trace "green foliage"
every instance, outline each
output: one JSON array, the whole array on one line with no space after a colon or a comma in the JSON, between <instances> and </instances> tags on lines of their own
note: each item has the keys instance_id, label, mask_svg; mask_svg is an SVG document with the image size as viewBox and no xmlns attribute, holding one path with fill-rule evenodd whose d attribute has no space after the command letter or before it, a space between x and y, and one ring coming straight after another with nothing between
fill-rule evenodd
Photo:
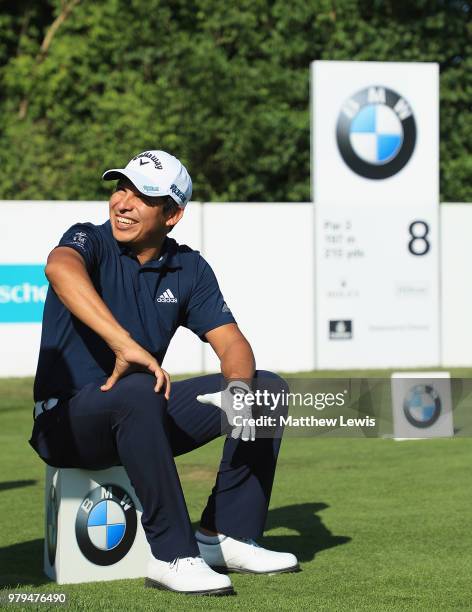
<instances>
[{"instance_id":1,"label":"green foliage","mask_svg":"<svg viewBox=\"0 0 472 612\"><path fill-rule=\"evenodd\" d=\"M0 3L0 199L104 199L110 189L98 179L105 168L125 163L131 155L147 148L163 148L178 155L188 165L194 180L194 200L247 201L305 201L309 199L309 64L313 59L415 61L438 61L441 66L441 198L446 201L472 201L471 166L472 119L470 112L472 81L470 2L453 0L284 0L242 0L232 3L215 0L42 0L11 0Z\"/></svg>"}]
</instances>

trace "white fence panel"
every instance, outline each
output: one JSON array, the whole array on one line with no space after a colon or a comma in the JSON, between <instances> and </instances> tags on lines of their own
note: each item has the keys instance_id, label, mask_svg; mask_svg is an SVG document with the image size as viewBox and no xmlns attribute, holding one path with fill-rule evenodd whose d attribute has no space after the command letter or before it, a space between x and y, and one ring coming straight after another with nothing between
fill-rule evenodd
<instances>
[{"instance_id":1,"label":"white fence panel","mask_svg":"<svg viewBox=\"0 0 472 612\"><path fill-rule=\"evenodd\" d=\"M470 271L470 263L472 259L472 204L451 203L440 206L441 250L441 262L440 271L441 279L442 365L447 367L458 366L472 366L472 283Z\"/></svg>"},{"instance_id":2,"label":"white fence panel","mask_svg":"<svg viewBox=\"0 0 472 612\"><path fill-rule=\"evenodd\" d=\"M203 254L214 269L224 296L239 325L253 347L258 368L293 372L314 369L314 302L313 205L308 203L233 203L215 204L204 205ZM210 347L205 347L205 371L218 371L218 362Z\"/></svg>"}]
</instances>

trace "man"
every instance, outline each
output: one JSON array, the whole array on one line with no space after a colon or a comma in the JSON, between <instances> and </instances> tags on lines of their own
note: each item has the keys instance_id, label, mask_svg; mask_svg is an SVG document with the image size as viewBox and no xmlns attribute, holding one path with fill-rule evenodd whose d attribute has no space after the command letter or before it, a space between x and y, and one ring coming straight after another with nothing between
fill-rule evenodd
<instances>
[{"instance_id":1,"label":"man","mask_svg":"<svg viewBox=\"0 0 472 612\"><path fill-rule=\"evenodd\" d=\"M154 150L137 155L122 169L108 170L102 178L119 181L109 203L110 220L100 226L84 222L71 227L48 257L46 275L50 283L44 313L40 355L34 388L35 416L31 445L46 462L53 466L100 469L123 464L143 508L142 523L152 554L148 569L146 585L187 593L220 595L233 593L229 577L211 570L269 573L298 570L297 559L292 554L267 551L253 541L263 532L280 442L280 431L272 437L256 437L247 394L251 388L284 391L286 385L276 374L256 371L252 350L224 301L211 268L199 253L177 243L166 236L182 217L192 192L192 180L179 160L165 152ZM203 445L223 433L228 433L216 482L202 516L200 529L193 533L173 457ZM211 345L221 362L221 373L174 383L160 366L170 341L179 325L186 326ZM236 411L235 397L242 399L242 410Z\"/></svg>"}]
</instances>

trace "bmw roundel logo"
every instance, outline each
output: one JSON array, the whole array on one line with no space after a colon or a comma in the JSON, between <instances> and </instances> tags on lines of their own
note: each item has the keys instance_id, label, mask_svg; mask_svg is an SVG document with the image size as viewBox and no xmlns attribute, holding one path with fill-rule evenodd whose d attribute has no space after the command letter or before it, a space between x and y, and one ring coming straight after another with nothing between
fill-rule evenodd
<instances>
[{"instance_id":1,"label":"bmw roundel logo","mask_svg":"<svg viewBox=\"0 0 472 612\"><path fill-rule=\"evenodd\" d=\"M103 484L89 492L82 502L77 513L76 522L76 537L80 550L88 560L97 565L106 566L119 562L128 553L134 542L137 529L137 513L132 499L124 489L114 484Z\"/></svg>"},{"instance_id":2,"label":"bmw roundel logo","mask_svg":"<svg viewBox=\"0 0 472 612\"><path fill-rule=\"evenodd\" d=\"M398 173L408 162L414 151L416 139L416 125L412 109L407 101L395 91L381 86L372 86L359 91L345 102L338 117L336 133L338 147L344 161L352 171L361 176L370 179L386 179Z\"/></svg>"},{"instance_id":3,"label":"bmw roundel logo","mask_svg":"<svg viewBox=\"0 0 472 612\"><path fill-rule=\"evenodd\" d=\"M409 423L414 426L420 428L425 428L429 427L435 423L439 417L441 412L441 401L439 395L433 387L429 385L415 385L410 389L405 398L403 406L405 416Z\"/></svg>"},{"instance_id":4,"label":"bmw roundel logo","mask_svg":"<svg viewBox=\"0 0 472 612\"><path fill-rule=\"evenodd\" d=\"M50 566L54 565L55 561L57 542L57 523L58 511L56 491L54 484L52 484L49 491L47 503L47 517L46 540L48 558Z\"/></svg>"}]
</instances>

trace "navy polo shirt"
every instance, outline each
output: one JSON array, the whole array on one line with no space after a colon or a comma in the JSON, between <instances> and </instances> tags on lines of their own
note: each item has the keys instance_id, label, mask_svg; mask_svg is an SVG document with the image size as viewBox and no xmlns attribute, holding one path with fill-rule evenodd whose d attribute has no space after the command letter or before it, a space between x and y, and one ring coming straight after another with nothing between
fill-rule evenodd
<instances>
[{"instance_id":1,"label":"navy polo shirt","mask_svg":"<svg viewBox=\"0 0 472 612\"><path fill-rule=\"evenodd\" d=\"M58 245L73 248L83 257L94 286L121 326L131 334L132 338L148 351L161 363L175 331L181 325L190 329L203 340L205 332L235 321L225 302L212 269L199 253L169 238L165 241L159 257L142 265L126 246L115 241L109 220L102 225L80 223L73 226L64 234ZM108 377L114 369L115 354L99 336L70 313L50 285L45 303L40 351L34 387L35 402L55 397L61 399L70 397L87 384Z\"/></svg>"}]
</instances>

